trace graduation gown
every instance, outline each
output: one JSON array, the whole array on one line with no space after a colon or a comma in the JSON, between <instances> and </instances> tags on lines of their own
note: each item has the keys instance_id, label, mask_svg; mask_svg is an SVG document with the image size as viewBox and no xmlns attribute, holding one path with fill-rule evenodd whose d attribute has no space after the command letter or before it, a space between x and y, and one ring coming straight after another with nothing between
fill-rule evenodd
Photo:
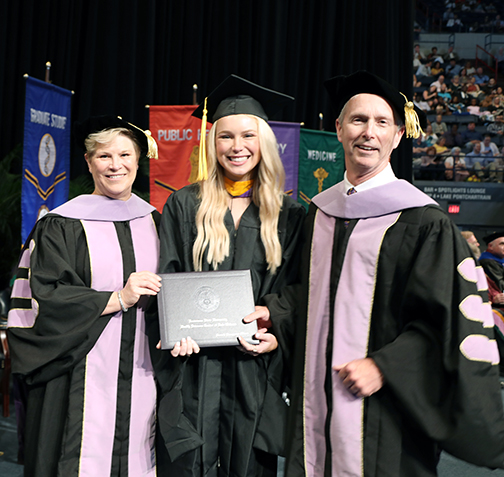
<instances>
[{"instance_id":1,"label":"graduation gown","mask_svg":"<svg viewBox=\"0 0 504 477\"><path fill-rule=\"evenodd\" d=\"M347 196L342 182L313 199L306 226L307 243L301 267L303 276L301 314L298 324L295 356L297 360L292 402L292 417L286 471L287 476L381 476L426 477L435 475L440 448L477 465L504 468L504 419L497 372L498 354L492 328L493 323L484 274L475 264L465 240L444 212L429 198L405 181L395 182ZM384 386L369 398L357 398L346 389L332 366L370 356L384 374Z\"/></svg>"},{"instance_id":2,"label":"graduation gown","mask_svg":"<svg viewBox=\"0 0 504 477\"><path fill-rule=\"evenodd\" d=\"M157 271L159 242L154 216L159 217L154 208L134 195L127 201L114 200L103 196L90 195L78 197L57 208L37 222L23 250L15 283L13 287L11 308L8 319L13 372L21 375L28 385L28 396L26 426L25 476L47 477L76 475L94 477L98 475L123 476L155 475L154 433L155 429L155 385L145 332L145 297L127 311L101 316L113 291L121 290L133 271Z\"/></svg>"},{"instance_id":3,"label":"graduation gown","mask_svg":"<svg viewBox=\"0 0 504 477\"><path fill-rule=\"evenodd\" d=\"M169 351L152 350L156 375L159 385L159 399L158 420L168 459L168 470L176 471L181 476L227 476L256 476L261 475L254 449L273 455L265 465L276 467L276 455L283 453L284 429L287 407L281 396L286 384L283 368L289 352L281 347L271 353L255 357L240 351L235 347L202 348L197 356L172 358ZM219 266L219 270L250 269L255 303L264 304L266 295L276 293L295 279L297 271L299 234L305 214L304 207L285 195L278 225L279 237L282 248L282 263L275 275L269 274L260 235L259 208L252 202L243 214L236 231L230 211L226 213L225 224L230 236L230 254ZM197 235L195 217L199 202L197 196L199 185L194 184L174 193L169 197L163 211L161 231L160 273L193 271L192 247ZM153 345L157 342L159 325L154 323ZM203 270L211 270L205 255L203 262Z\"/></svg>"}]
</instances>

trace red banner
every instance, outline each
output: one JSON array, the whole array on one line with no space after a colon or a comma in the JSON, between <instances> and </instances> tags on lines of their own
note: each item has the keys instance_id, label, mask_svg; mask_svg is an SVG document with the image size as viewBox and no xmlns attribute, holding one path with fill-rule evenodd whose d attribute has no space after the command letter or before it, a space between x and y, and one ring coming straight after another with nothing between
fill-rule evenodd
<instances>
[{"instance_id":1,"label":"red banner","mask_svg":"<svg viewBox=\"0 0 504 477\"><path fill-rule=\"evenodd\" d=\"M149 128L158 145L159 151L159 160L150 159L150 203L161 212L168 196L173 192L196 180L197 174L201 119L191 116L197 106L174 105L176 106L149 106ZM212 124L207 124L209 129Z\"/></svg>"}]
</instances>

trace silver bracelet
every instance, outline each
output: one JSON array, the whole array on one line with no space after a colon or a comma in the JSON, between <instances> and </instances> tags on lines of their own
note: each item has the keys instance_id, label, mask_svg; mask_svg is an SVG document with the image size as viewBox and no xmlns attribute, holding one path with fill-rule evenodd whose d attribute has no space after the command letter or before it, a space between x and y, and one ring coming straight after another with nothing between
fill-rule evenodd
<instances>
[{"instance_id":1,"label":"silver bracelet","mask_svg":"<svg viewBox=\"0 0 504 477\"><path fill-rule=\"evenodd\" d=\"M128 310L128 308L126 308L123 302L121 295L121 291L118 291L118 297L121 308L124 313L126 313Z\"/></svg>"}]
</instances>

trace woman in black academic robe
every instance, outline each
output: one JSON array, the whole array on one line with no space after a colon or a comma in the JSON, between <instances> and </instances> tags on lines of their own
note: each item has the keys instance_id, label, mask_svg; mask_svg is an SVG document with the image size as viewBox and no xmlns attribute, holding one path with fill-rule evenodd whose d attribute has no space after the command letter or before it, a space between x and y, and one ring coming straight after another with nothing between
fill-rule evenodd
<instances>
[{"instance_id":1,"label":"woman in black academic robe","mask_svg":"<svg viewBox=\"0 0 504 477\"><path fill-rule=\"evenodd\" d=\"M266 122L268 113L291 98L262 88L232 75L208 97L206 107L213 122L207 141L208 177L171 195L164 207L161 226L160 273L219 270L250 269L256 306L265 305L270 296L294 281L297 273L298 241L305 208L283 193L284 173L273 132ZM164 447L158 451L166 458L166 471L179 476L232 476L237 477L276 476L277 456L283 452L283 430L287 406L281 394L286 390L285 370L289 350L279 345L274 335L275 325L269 320L259 321L256 337L261 342L254 347L240 338L240 346L200 348L189 336L170 351L152 350L159 395L158 422ZM201 117L204 109L201 105L194 115ZM152 343L157 343L157 334Z\"/></svg>"},{"instance_id":2,"label":"woman in black academic robe","mask_svg":"<svg viewBox=\"0 0 504 477\"><path fill-rule=\"evenodd\" d=\"M156 295L161 281L157 275L159 241L155 222L159 216L154 208L131 192L138 166L139 152L148 150L148 140L145 133L122 119L107 116L91 118L78 126L77 136L85 146L87 162L95 184L94 194L80 196L55 209L37 222L24 247L12 294L12 305L8 320L13 372L26 382L28 391L25 437L25 476L106 476L156 475L154 444L156 390L145 331L144 311L147 295Z\"/></svg>"}]
</instances>

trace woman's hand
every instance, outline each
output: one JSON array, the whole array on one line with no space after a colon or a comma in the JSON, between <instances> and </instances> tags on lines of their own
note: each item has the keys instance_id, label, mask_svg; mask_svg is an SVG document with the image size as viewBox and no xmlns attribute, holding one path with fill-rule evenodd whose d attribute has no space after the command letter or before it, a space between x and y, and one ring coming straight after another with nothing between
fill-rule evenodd
<instances>
[{"instance_id":1,"label":"woman's hand","mask_svg":"<svg viewBox=\"0 0 504 477\"><path fill-rule=\"evenodd\" d=\"M274 350L279 346L276 337L272 334L267 332L272 325L269 309L264 306L255 306L255 311L247 316L243 319L243 323L250 323L257 320L258 331L254 336L254 338L260 341L259 344L255 345L250 344L241 337L238 338L240 344L239 348L243 351L254 356L261 354L270 352Z\"/></svg>"},{"instance_id":2,"label":"woman's hand","mask_svg":"<svg viewBox=\"0 0 504 477\"><path fill-rule=\"evenodd\" d=\"M124 288L121 292L122 300L126 308L130 308L136 304L142 295L155 295L160 291L161 285L161 278L154 273L147 271L135 272L130 275Z\"/></svg>"},{"instance_id":3,"label":"woman's hand","mask_svg":"<svg viewBox=\"0 0 504 477\"><path fill-rule=\"evenodd\" d=\"M161 283L161 278L157 275L148 271L142 271L144 272L132 273L129 277L124 289L119 292L115 292L112 293L106 306L102 313L104 315L120 311L124 308L128 309L135 305L142 295L155 295L160 291ZM120 303L119 294L121 295L122 304Z\"/></svg>"},{"instance_id":4,"label":"woman's hand","mask_svg":"<svg viewBox=\"0 0 504 477\"><path fill-rule=\"evenodd\" d=\"M241 337L238 337L240 344L239 348L246 353L256 356L261 354L268 353L274 350L278 347L278 342L276 338L273 334L267 332L267 328L261 328L254 336L255 339L259 340L259 344L255 345L251 344L246 341Z\"/></svg>"},{"instance_id":5,"label":"woman's hand","mask_svg":"<svg viewBox=\"0 0 504 477\"><path fill-rule=\"evenodd\" d=\"M188 336L187 338L184 338L180 341L176 343L171 351L172 357L183 356L189 356L195 353L199 353L200 349L198 345L193 339ZM159 345L160 348L160 342Z\"/></svg>"},{"instance_id":6,"label":"woman's hand","mask_svg":"<svg viewBox=\"0 0 504 477\"><path fill-rule=\"evenodd\" d=\"M268 308L264 306L255 306L255 311L252 313L246 316L243 320L244 323L250 323L257 320L257 328L270 328L272 325L270 317L270 313Z\"/></svg>"}]
</instances>

